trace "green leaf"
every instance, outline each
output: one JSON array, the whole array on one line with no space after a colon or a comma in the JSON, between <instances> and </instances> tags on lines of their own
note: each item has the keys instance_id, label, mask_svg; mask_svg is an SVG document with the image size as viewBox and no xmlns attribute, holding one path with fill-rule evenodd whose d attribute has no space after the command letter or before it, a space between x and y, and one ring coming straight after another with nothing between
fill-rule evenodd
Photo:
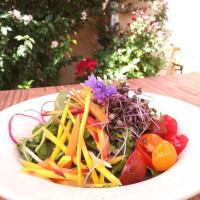
<instances>
[{"instance_id":1,"label":"green leaf","mask_svg":"<svg viewBox=\"0 0 200 200\"><path fill-rule=\"evenodd\" d=\"M27 45L31 50L33 46L31 42L30 41L26 41L25 45L26 43L26 47Z\"/></svg>"},{"instance_id":2,"label":"green leaf","mask_svg":"<svg viewBox=\"0 0 200 200\"><path fill-rule=\"evenodd\" d=\"M9 31L13 30L9 27L1 27L1 33L6 36L8 32Z\"/></svg>"},{"instance_id":3,"label":"green leaf","mask_svg":"<svg viewBox=\"0 0 200 200\"><path fill-rule=\"evenodd\" d=\"M56 20L55 18L54 23L57 23L61 21L61 16L59 15L57 15Z\"/></svg>"},{"instance_id":4,"label":"green leaf","mask_svg":"<svg viewBox=\"0 0 200 200\"><path fill-rule=\"evenodd\" d=\"M65 27L69 27L69 22L65 20L64 23Z\"/></svg>"},{"instance_id":5,"label":"green leaf","mask_svg":"<svg viewBox=\"0 0 200 200\"><path fill-rule=\"evenodd\" d=\"M77 41L75 40L71 40L71 42L75 44L76 45L77 45Z\"/></svg>"},{"instance_id":6,"label":"green leaf","mask_svg":"<svg viewBox=\"0 0 200 200\"><path fill-rule=\"evenodd\" d=\"M51 14L49 15L47 15L46 18L47 21L51 21L53 19L53 15Z\"/></svg>"},{"instance_id":7,"label":"green leaf","mask_svg":"<svg viewBox=\"0 0 200 200\"><path fill-rule=\"evenodd\" d=\"M14 38L17 39L19 41L23 39L23 36L19 35Z\"/></svg>"},{"instance_id":8,"label":"green leaf","mask_svg":"<svg viewBox=\"0 0 200 200\"><path fill-rule=\"evenodd\" d=\"M43 143L43 144L39 150L37 154L40 159L45 160L45 159L50 157L55 147L55 146L56 145L51 142L47 140Z\"/></svg>"},{"instance_id":9,"label":"green leaf","mask_svg":"<svg viewBox=\"0 0 200 200\"><path fill-rule=\"evenodd\" d=\"M70 35L67 34L66 36L69 41L71 39L70 36Z\"/></svg>"},{"instance_id":10,"label":"green leaf","mask_svg":"<svg viewBox=\"0 0 200 200\"><path fill-rule=\"evenodd\" d=\"M65 104L64 102L67 100L68 92L68 91L65 87L60 93L57 98L54 104L55 111L56 110L64 110Z\"/></svg>"},{"instance_id":11,"label":"green leaf","mask_svg":"<svg viewBox=\"0 0 200 200\"><path fill-rule=\"evenodd\" d=\"M30 38L29 37L30 43L31 41L34 45L35 43L34 39Z\"/></svg>"}]
</instances>

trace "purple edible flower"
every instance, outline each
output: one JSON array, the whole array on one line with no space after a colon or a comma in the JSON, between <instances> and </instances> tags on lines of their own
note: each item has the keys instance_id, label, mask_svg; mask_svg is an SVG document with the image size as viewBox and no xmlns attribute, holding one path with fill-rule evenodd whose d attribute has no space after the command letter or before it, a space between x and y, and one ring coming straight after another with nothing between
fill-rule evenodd
<instances>
[{"instance_id":1,"label":"purple edible flower","mask_svg":"<svg viewBox=\"0 0 200 200\"><path fill-rule=\"evenodd\" d=\"M85 81L85 86L91 87L92 89L93 97L98 101L96 102L101 103L104 101L102 100L107 100L108 98L109 97L115 94L116 92L116 88L111 84L108 86L105 85L104 81L101 81L97 80L97 78L93 75L95 74L91 74L91 76L88 76L88 80Z\"/></svg>"}]
</instances>

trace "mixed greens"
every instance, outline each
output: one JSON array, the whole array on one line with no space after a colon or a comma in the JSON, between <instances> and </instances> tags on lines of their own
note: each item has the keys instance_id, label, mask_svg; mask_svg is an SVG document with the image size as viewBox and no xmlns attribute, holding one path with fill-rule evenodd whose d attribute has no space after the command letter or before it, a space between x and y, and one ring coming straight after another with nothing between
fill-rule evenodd
<instances>
[{"instance_id":1,"label":"mixed greens","mask_svg":"<svg viewBox=\"0 0 200 200\"><path fill-rule=\"evenodd\" d=\"M141 89L131 90L126 82L120 82L113 84L108 81L99 80L92 74L85 83L81 91L77 91L73 89L69 91L65 89L59 94L54 104L54 111L41 111L41 122L32 131L32 135L21 139L17 144L18 150L22 157L21 161L25 167L22 171L27 174L37 176L46 180L61 184L72 186L87 187L110 187L130 184L142 181L146 179L154 176L171 167L177 161L177 149L175 143L177 140L177 123L169 116L165 115L164 118L158 118L156 109L150 108L149 101L141 97L142 93ZM162 158L158 154L164 150L171 156ZM185 147L188 141L182 142L181 138L179 142L182 146L181 152ZM9 130L13 140L13 133ZM170 128L173 127L173 134ZM166 126L166 121L169 122Z\"/></svg>"}]
</instances>

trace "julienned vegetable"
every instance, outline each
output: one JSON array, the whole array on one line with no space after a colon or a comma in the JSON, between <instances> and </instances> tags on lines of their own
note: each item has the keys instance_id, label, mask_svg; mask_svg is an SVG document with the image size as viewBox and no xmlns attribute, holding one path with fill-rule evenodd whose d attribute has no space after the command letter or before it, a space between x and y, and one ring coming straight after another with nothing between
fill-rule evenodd
<instances>
[{"instance_id":1,"label":"julienned vegetable","mask_svg":"<svg viewBox=\"0 0 200 200\"><path fill-rule=\"evenodd\" d=\"M42 178L49 181L70 186L87 187L112 187L137 183L159 174L173 166L178 158L178 154L187 146L188 138L184 135L177 135L177 123L175 119L168 115L157 117L155 108L149 108L149 101L140 97L142 93L140 89L133 91L127 86L125 82L115 85L97 79L92 74L85 83L81 91L72 90L71 92L64 90L59 94L54 104L55 109L44 111L44 105L52 102L47 102L42 105L42 109L39 120L35 117L25 114L15 114L11 119L9 123L9 133L13 141L17 144L18 150L22 157L21 161L24 166L22 171L27 174ZM12 122L19 116L25 118L32 119L33 124L37 121L39 124L32 130L25 129L20 132L16 130L16 126ZM15 133L24 133L18 141ZM49 117L48 121L45 117Z\"/></svg>"}]
</instances>

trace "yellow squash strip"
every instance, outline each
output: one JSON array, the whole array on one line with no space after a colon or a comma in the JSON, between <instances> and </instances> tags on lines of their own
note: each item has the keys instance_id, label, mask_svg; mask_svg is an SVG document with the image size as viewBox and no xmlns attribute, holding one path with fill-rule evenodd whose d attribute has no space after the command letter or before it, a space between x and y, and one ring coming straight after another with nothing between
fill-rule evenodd
<instances>
[{"instance_id":1,"label":"yellow squash strip","mask_svg":"<svg viewBox=\"0 0 200 200\"><path fill-rule=\"evenodd\" d=\"M60 169L57 164L53 161L50 159L48 158L43 161L48 164L52 169L60 170Z\"/></svg>"},{"instance_id":2,"label":"yellow squash strip","mask_svg":"<svg viewBox=\"0 0 200 200\"><path fill-rule=\"evenodd\" d=\"M111 183L119 185L122 185L119 179L116 177L108 170L107 171L106 167L103 165L100 164L96 166L96 169L106 177Z\"/></svg>"},{"instance_id":3,"label":"yellow squash strip","mask_svg":"<svg viewBox=\"0 0 200 200\"><path fill-rule=\"evenodd\" d=\"M109 168L112 168L111 164L105 161L103 158L101 159L95 156L93 152L92 151L88 151L89 154L92 160L93 160L97 163L94 164L101 164Z\"/></svg>"},{"instance_id":4,"label":"yellow squash strip","mask_svg":"<svg viewBox=\"0 0 200 200\"><path fill-rule=\"evenodd\" d=\"M115 187L119 186L118 184L108 183L100 184L96 184L86 183L84 186L87 188L100 188L111 187ZM73 181L61 180L57 180L54 182L60 184L64 185L77 187L77 182Z\"/></svg>"},{"instance_id":5,"label":"yellow squash strip","mask_svg":"<svg viewBox=\"0 0 200 200\"><path fill-rule=\"evenodd\" d=\"M57 180L53 182L55 182L55 183L64 185L77 187L78 186L77 181L73 181L63 180Z\"/></svg>"},{"instance_id":6,"label":"yellow squash strip","mask_svg":"<svg viewBox=\"0 0 200 200\"><path fill-rule=\"evenodd\" d=\"M86 123L89 112L90 104L91 93L90 91L85 99L85 106L83 116L80 127L79 134L78 142L77 155L77 159L78 175L78 186L81 187L82 185L82 175L80 163L81 163L81 150L85 128Z\"/></svg>"},{"instance_id":7,"label":"yellow squash strip","mask_svg":"<svg viewBox=\"0 0 200 200\"><path fill-rule=\"evenodd\" d=\"M43 168L41 169L51 170L52 172L52 167L47 163L45 162L40 163L38 164Z\"/></svg>"},{"instance_id":8,"label":"yellow squash strip","mask_svg":"<svg viewBox=\"0 0 200 200\"><path fill-rule=\"evenodd\" d=\"M61 122L64 124L65 124L67 116L68 111L67 113L68 109L69 111L69 105L66 104L61 118ZM57 134L57 138L60 139L63 131L63 128L61 124L59 124L58 133Z\"/></svg>"},{"instance_id":9,"label":"yellow squash strip","mask_svg":"<svg viewBox=\"0 0 200 200\"><path fill-rule=\"evenodd\" d=\"M66 101L65 103L73 107L78 109L82 109L83 107L78 105L78 104L73 103L69 101Z\"/></svg>"},{"instance_id":10,"label":"yellow squash strip","mask_svg":"<svg viewBox=\"0 0 200 200\"><path fill-rule=\"evenodd\" d=\"M21 159L20 158L21 163L26 167L30 167L42 169L43 168L39 165L25 160Z\"/></svg>"},{"instance_id":11,"label":"yellow squash strip","mask_svg":"<svg viewBox=\"0 0 200 200\"><path fill-rule=\"evenodd\" d=\"M54 110L56 111L44 112L48 115L58 115L64 112L62 111L64 110Z\"/></svg>"},{"instance_id":12,"label":"yellow squash strip","mask_svg":"<svg viewBox=\"0 0 200 200\"><path fill-rule=\"evenodd\" d=\"M23 173L37 177L48 181L53 182L52 180L41 175L40 175L33 171L28 171L22 170Z\"/></svg>"},{"instance_id":13,"label":"yellow squash strip","mask_svg":"<svg viewBox=\"0 0 200 200\"><path fill-rule=\"evenodd\" d=\"M110 183L96 184L86 183L85 186L87 188L98 188L111 187L116 187L120 185L116 184Z\"/></svg>"},{"instance_id":14,"label":"yellow squash strip","mask_svg":"<svg viewBox=\"0 0 200 200\"><path fill-rule=\"evenodd\" d=\"M62 168L62 167L70 161L71 161L71 156L62 156L58 163L57 162L58 167Z\"/></svg>"},{"instance_id":15,"label":"yellow squash strip","mask_svg":"<svg viewBox=\"0 0 200 200\"><path fill-rule=\"evenodd\" d=\"M70 118L73 123L74 125L75 123L75 119L69 109L68 108L67 112Z\"/></svg>"},{"instance_id":16,"label":"yellow squash strip","mask_svg":"<svg viewBox=\"0 0 200 200\"><path fill-rule=\"evenodd\" d=\"M104 182L105 180L105 178L103 174L101 172L100 175L100 179L99 183L102 184L106 183Z\"/></svg>"},{"instance_id":17,"label":"yellow squash strip","mask_svg":"<svg viewBox=\"0 0 200 200\"><path fill-rule=\"evenodd\" d=\"M56 146L50 157L51 160L55 160L59 153L61 149L57 146ZM67 133L66 135L64 131L63 134L60 139L60 141L63 145L66 141L67 139ZM68 133L71 128L72 122L73 121L69 120L66 127L67 131L68 131Z\"/></svg>"},{"instance_id":18,"label":"yellow squash strip","mask_svg":"<svg viewBox=\"0 0 200 200\"><path fill-rule=\"evenodd\" d=\"M80 106L84 108L84 104L78 100L75 96L71 96L72 99L77 102Z\"/></svg>"},{"instance_id":19,"label":"yellow squash strip","mask_svg":"<svg viewBox=\"0 0 200 200\"><path fill-rule=\"evenodd\" d=\"M80 96L77 91L73 88L72 89L72 90L76 98L79 102L80 103L83 105L85 105L84 101Z\"/></svg>"},{"instance_id":20,"label":"yellow squash strip","mask_svg":"<svg viewBox=\"0 0 200 200\"><path fill-rule=\"evenodd\" d=\"M91 170L93 166L93 162L92 159L91 159L89 154L85 143L83 139L82 146L82 151L86 162L89 169L90 170ZM91 177L94 183L96 184L100 183L98 182L100 181L95 169L94 169L91 174Z\"/></svg>"},{"instance_id":21,"label":"yellow squash strip","mask_svg":"<svg viewBox=\"0 0 200 200\"><path fill-rule=\"evenodd\" d=\"M100 174L100 184L104 184L105 178L103 174L101 172ZM101 153L101 158L103 161L103 155Z\"/></svg>"},{"instance_id":22,"label":"yellow squash strip","mask_svg":"<svg viewBox=\"0 0 200 200\"><path fill-rule=\"evenodd\" d=\"M67 134L67 137L70 137L70 133L69 132L66 128L64 124L56 117L52 115L51 114L52 118L53 118L61 125L64 131L63 133L64 135L64 133Z\"/></svg>"},{"instance_id":23,"label":"yellow squash strip","mask_svg":"<svg viewBox=\"0 0 200 200\"><path fill-rule=\"evenodd\" d=\"M50 140L57 146L65 153L66 153L67 149L67 147L54 136L49 130L44 127L42 128L46 137Z\"/></svg>"},{"instance_id":24,"label":"yellow squash strip","mask_svg":"<svg viewBox=\"0 0 200 200\"><path fill-rule=\"evenodd\" d=\"M80 165L81 169L88 169L88 167L81 162L80 161ZM77 167L77 157L75 155L73 158L73 162Z\"/></svg>"},{"instance_id":25,"label":"yellow squash strip","mask_svg":"<svg viewBox=\"0 0 200 200\"><path fill-rule=\"evenodd\" d=\"M34 172L39 175L44 177L45 178L51 178L60 179L64 179L66 178L57 174L53 171L43 169L39 169L28 167L27 168L23 168L22 171L25 172Z\"/></svg>"},{"instance_id":26,"label":"yellow squash strip","mask_svg":"<svg viewBox=\"0 0 200 200\"><path fill-rule=\"evenodd\" d=\"M87 95L89 91L90 93L91 88L89 87L84 87L80 92L81 95L84 96L84 99Z\"/></svg>"},{"instance_id":27,"label":"yellow squash strip","mask_svg":"<svg viewBox=\"0 0 200 200\"><path fill-rule=\"evenodd\" d=\"M112 158L111 158L107 160L106 161L112 165L117 163L121 161L123 159L124 155L119 156L115 157L112 161Z\"/></svg>"},{"instance_id":28,"label":"yellow squash strip","mask_svg":"<svg viewBox=\"0 0 200 200\"><path fill-rule=\"evenodd\" d=\"M78 181L78 175L76 174L68 173L64 172L65 178L70 181ZM84 181L83 176L81 181L83 182Z\"/></svg>"}]
</instances>

